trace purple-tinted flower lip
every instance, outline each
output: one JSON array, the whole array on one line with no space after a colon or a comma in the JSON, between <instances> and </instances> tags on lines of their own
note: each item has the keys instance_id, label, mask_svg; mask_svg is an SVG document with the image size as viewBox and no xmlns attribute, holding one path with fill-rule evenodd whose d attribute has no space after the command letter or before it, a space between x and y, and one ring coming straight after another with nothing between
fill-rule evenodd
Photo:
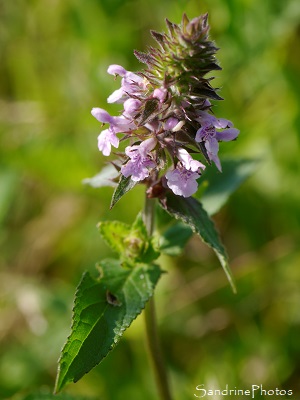
<instances>
[{"instance_id":1,"label":"purple-tinted flower lip","mask_svg":"<svg viewBox=\"0 0 300 400\"><path fill-rule=\"evenodd\" d=\"M108 67L107 72L115 77L120 76L120 87L107 98L108 103L118 103L124 106L119 116L112 116L105 110L98 108L91 110L94 117L103 124L108 124L108 128L100 133L98 140L99 149L105 155L110 155L112 147L118 147L119 142L129 139L130 145L125 148L125 153L116 153L123 162L120 173L138 182L146 180L148 186L154 185L154 180L160 177L160 186L165 182L167 188L177 195L187 197L193 194L197 188L197 181L205 167L200 160L194 159L193 153L202 154L208 165L214 163L221 172L221 163L218 155L219 149L219 142L235 140L240 131L233 127L232 122L223 118L218 118L213 114L211 99L219 101L220 97L210 83L211 78L204 78L208 64L212 71L219 68L214 55L217 49L207 36L208 28L206 17L202 16L189 21L185 16L181 26L168 22L169 33L163 34L153 33L154 38L162 45L160 50L153 49L147 53L135 52L137 58L147 66L145 70L138 72L127 71L122 65L113 64ZM204 75L198 74L202 67L206 70ZM196 62L194 69L191 62L193 58Z\"/></svg>"},{"instance_id":2,"label":"purple-tinted flower lip","mask_svg":"<svg viewBox=\"0 0 300 400\"><path fill-rule=\"evenodd\" d=\"M131 146L127 146L125 149L125 153L130 159L123 165L121 169L121 173L126 177L132 176L131 177L132 180L137 182L142 181L150 175L150 169L155 168L157 165L153 158L151 154L152 150L156 147L157 141L153 136L138 144Z\"/></svg>"},{"instance_id":3,"label":"purple-tinted flower lip","mask_svg":"<svg viewBox=\"0 0 300 400\"><path fill-rule=\"evenodd\" d=\"M197 191L198 187L197 180L200 176L197 172L195 172L188 170L183 166L177 165L175 169L168 171L165 176L167 180L167 185L172 191L176 195L185 197L189 197Z\"/></svg>"},{"instance_id":4,"label":"purple-tinted flower lip","mask_svg":"<svg viewBox=\"0 0 300 400\"><path fill-rule=\"evenodd\" d=\"M116 75L125 76L127 71L122 66L115 64L113 64L108 67L107 72L112 75Z\"/></svg>"},{"instance_id":5,"label":"purple-tinted flower lip","mask_svg":"<svg viewBox=\"0 0 300 400\"><path fill-rule=\"evenodd\" d=\"M110 115L107 111L103 109L98 107L94 107L93 109L92 107L91 113L99 122L106 123L110 123L113 121L113 117L111 116Z\"/></svg>"}]
</instances>

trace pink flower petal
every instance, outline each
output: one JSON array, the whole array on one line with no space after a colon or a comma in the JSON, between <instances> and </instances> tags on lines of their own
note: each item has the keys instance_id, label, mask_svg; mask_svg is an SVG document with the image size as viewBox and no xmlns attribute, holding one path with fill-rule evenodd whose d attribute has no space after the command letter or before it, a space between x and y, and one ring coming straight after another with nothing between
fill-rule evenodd
<instances>
[{"instance_id":1,"label":"pink flower petal","mask_svg":"<svg viewBox=\"0 0 300 400\"><path fill-rule=\"evenodd\" d=\"M197 191L198 186L197 179L201 176L195 172L189 171L182 167L177 166L175 169L166 173L167 185L173 192L174 194L179 195L185 197L189 197Z\"/></svg>"},{"instance_id":2,"label":"pink flower petal","mask_svg":"<svg viewBox=\"0 0 300 400\"><path fill-rule=\"evenodd\" d=\"M202 163L197 160L194 160L186 150L182 148L179 148L177 152L177 156L178 158L181 162L184 167L188 170L195 172L199 170L199 168L205 169L205 167Z\"/></svg>"},{"instance_id":3,"label":"pink flower petal","mask_svg":"<svg viewBox=\"0 0 300 400\"><path fill-rule=\"evenodd\" d=\"M230 129L226 129L220 132L217 132L216 135L217 139L221 141L230 141L236 139L239 134L240 131L238 129L234 128L228 128Z\"/></svg>"},{"instance_id":4,"label":"pink flower petal","mask_svg":"<svg viewBox=\"0 0 300 400\"><path fill-rule=\"evenodd\" d=\"M112 75L116 75L125 76L127 72L123 67L119 65L113 64L108 67L107 72Z\"/></svg>"},{"instance_id":5,"label":"pink flower petal","mask_svg":"<svg viewBox=\"0 0 300 400\"><path fill-rule=\"evenodd\" d=\"M113 117L105 110L100 108L94 108L91 110L91 114L100 122L105 123L110 123L113 121Z\"/></svg>"}]
</instances>

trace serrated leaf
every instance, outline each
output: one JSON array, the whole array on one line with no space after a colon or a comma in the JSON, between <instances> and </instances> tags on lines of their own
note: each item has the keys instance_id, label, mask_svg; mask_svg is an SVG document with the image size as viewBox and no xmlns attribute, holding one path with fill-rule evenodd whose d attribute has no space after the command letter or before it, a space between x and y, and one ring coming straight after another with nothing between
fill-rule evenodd
<instances>
[{"instance_id":1,"label":"serrated leaf","mask_svg":"<svg viewBox=\"0 0 300 400\"><path fill-rule=\"evenodd\" d=\"M139 214L132 226L126 224L118 221L104 221L99 223L98 226L100 234L109 246L120 255L121 259L130 264L134 264L137 262L150 263L159 257L160 253L155 248L152 237L149 237L147 230L141 215Z\"/></svg>"},{"instance_id":2,"label":"serrated leaf","mask_svg":"<svg viewBox=\"0 0 300 400\"><path fill-rule=\"evenodd\" d=\"M243 159L232 160L228 159L229 160L222 160L222 173L217 172L211 168L207 168L199 181L206 186L203 194L200 194L203 192L201 186L199 188L199 192L196 193L196 197L200 199L203 206L210 216L218 212L225 204L233 192L251 175L252 175L257 168L260 161L259 160Z\"/></svg>"},{"instance_id":3,"label":"serrated leaf","mask_svg":"<svg viewBox=\"0 0 300 400\"><path fill-rule=\"evenodd\" d=\"M188 226L180 222L174 224L170 227L160 236L159 245L159 250L168 255L174 256L178 256L183 250L188 241L192 237L193 233L192 229Z\"/></svg>"},{"instance_id":4,"label":"serrated leaf","mask_svg":"<svg viewBox=\"0 0 300 400\"><path fill-rule=\"evenodd\" d=\"M126 249L126 245L124 241L130 234L131 229L130 225L124 223L119 221L102 221L97 225L100 233L106 243L115 251L119 254L124 253Z\"/></svg>"},{"instance_id":5,"label":"serrated leaf","mask_svg":"<svg viewBox=\"0 0 300 400\"><path fill-rule=\"evenodd\" d=\"M120 180L113 194L112 200L110 205L110 209L112 209L115 204L129 191L138 183L134 181L133 181L130 176L128 177L121 175Z\"/></svg>"},{"instance_id":6,"label":"serrated leaf","mask_svg":"<svg viewBox=\"0 0 300 400\"><path fill-rule=\"evenodd\" d=\"M57 375L55 392L59 392L67 383L77 381L94 367L100 363L119 341L124 332L141 312L148 300L152 295L156 284L162 272L156 264L137 264L134 269L123 268L119 260L105 260L98 264L100 271L100 279L93 278L89 273L85 273L77 289L76 293L71 334L62 351ZM112 297L118 303L112 304Z\"/></svg>"},{"instance_id":7,"label":"serrated leaf","mask_svg":"<svg viewBox=\"0 0 300 400\"><path fill-rule=\"evenodd\" d=\"M155 260L159 257L160 253L158 250L158 245L155 244L155 239L151 236L149 236L147 229L141 214L138 215L132 226L131 231L131 235L134 237L140 237L144 244L143 248L143 252L139 255L138 259L140 262L149 263Z\"/></svg>"},{"instance_id":8,"label":"serrated leaf","mask_svg":"<svg viewBox=\"0 0 300 400\"><path fill-rule=\"evenodd\" d=\"M98 188L107 186L116 187L117 183L113 180L116 179L118 175L118 171L116 169L113 165L109 164L110 165L105 166L98 174L91 178L85 178L81 183L89 185L95 188Z\"/></svg>"},{"instance_id":9,"label":"serrated leaf","mask_svg":"<svg viewBox=\"0 0 300 400\"><path fill-rule=\"evenodd\" d=\"M217 256L231 285L234 292L236 292L234 281L230 268L228 264L228 259L226 251L220 239L213 222L198 200L192 197L185 198L169 193L166 197L164 202L159 203L167 212L191 227L194 232L197 233L206 244L213 249Z\"/></svg>"}]
</instances>

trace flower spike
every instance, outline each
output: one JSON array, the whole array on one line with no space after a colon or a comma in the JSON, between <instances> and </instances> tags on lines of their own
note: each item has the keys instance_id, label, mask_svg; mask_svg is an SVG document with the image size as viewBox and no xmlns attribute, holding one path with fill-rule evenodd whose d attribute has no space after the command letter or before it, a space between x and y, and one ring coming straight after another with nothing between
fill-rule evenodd
<instances>
[{"instance_id":1,"label":"flower spike","mask_svg":"<svg viewBox=\"0 0 300 400\"><path fill-rule=\"evenodd\" d=\"M229 120L213 116L211 100L221 100L217 89L212 86L212 77L206 74L221 69L215 56L218 49L209 38L208 14L190 19L184 13L181 23L177 24L166 20L168 32L160 33L152 30L151 34L159 47L149 47L147 52L134 51L136 58L145 65L145 69L135 73L127 70L122 66L115 64L109 66L107 72L116 77L121 76L121 87L113 92L108 98L108 103L118 103L124 105L120 116L112 116L103 109L95 108L91 112L100 123L110 125L98 136L98 148L107 157L111 152L111 146L118 147L120 140L130 139L130 145L126 147L125 154L120 155L120 175L135 182L145 182L152 197L156 191L150 189L159 186L164 189L158 190L160 198L168 190L179 196L188 197L196 193L198 185L197 181L201 176L201 171L205 169L205 165L190 155L190 147L209 164L213 162L221 172L221 163L219 157L219 142L235 140L239 132Z\"/></svg>"}]
</instances>

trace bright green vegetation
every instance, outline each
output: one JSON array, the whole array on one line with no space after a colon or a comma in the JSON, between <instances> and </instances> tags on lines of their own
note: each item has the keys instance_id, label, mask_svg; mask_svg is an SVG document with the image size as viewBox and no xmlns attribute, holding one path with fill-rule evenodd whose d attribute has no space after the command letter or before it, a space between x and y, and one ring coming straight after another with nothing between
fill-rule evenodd
<instances>
[{"instance_id":1,"label":"bright green vegetation","mask_svg":"<svg viewBox=\"0 0 300 400\"><path fill-rule=\"evenodd\" d=\"M143 189L136 186L109 210L113 188L93 189L81 183L83 179L94 176L104 165L104 157L98 152L96 139L101 127L89 113L93 106L107 108L106 97L118 86L105 71L109 64L117 63L132 71L141 67L133 55L134 48L143 51L152 41L148 29L165 30L164 17L179 23L184 11L191 18L208 11L212 37L220 48L218 56L223 68L214 83L221 88L220 95L226 99L215 106L216 116L229 118L241 132L238 141L219 146L221 162L226 156L260 160L255 174L232 195L228 203L214 216L222 241L227 249L237 289L234 295L214 253L207 248L196 235L189 239L189 231L174 247L168 247L168 238L176 236L176 227L171 227L163 245L171 255L180 253L182 241L188 240L187 247L179 258L164 255L158 261L164 271L156 288L159 325L175 398L181 400L193 398L195 386L201 384L222 388L226 385L246 389L253 384L292 389L299 397L300 267L299 229L300 217L299 165L300 99L299 22L300 12L298 0L207 0L173 1L169 0L137 1L114 0L68 1L15 0L0 2L0 290L0 398L22 400L47 400L54 387L58 356L70 329L74 290L84 270L94 271L96 261L115 256L98 234L96 224L100 220L119 220L131 225L144 202ZM68 400L71 395L81 398L151 400L157 395L145 352L143 320L138 316L118 345L118 349L76 384L70 384L57 399ZM203 175L203 189L208 212L212 215L225 201L206 185ZM236 186L251 166L244 162L231 184ZM170 218L160 214L161 225L165 227ZM109 111L116 114L118 107L112 104ZM90 283L98 278L86 275ZM224 163L224 181L228 179ZM214 167L217 178L223 178Z\"/></svg>"}]
</instances>

